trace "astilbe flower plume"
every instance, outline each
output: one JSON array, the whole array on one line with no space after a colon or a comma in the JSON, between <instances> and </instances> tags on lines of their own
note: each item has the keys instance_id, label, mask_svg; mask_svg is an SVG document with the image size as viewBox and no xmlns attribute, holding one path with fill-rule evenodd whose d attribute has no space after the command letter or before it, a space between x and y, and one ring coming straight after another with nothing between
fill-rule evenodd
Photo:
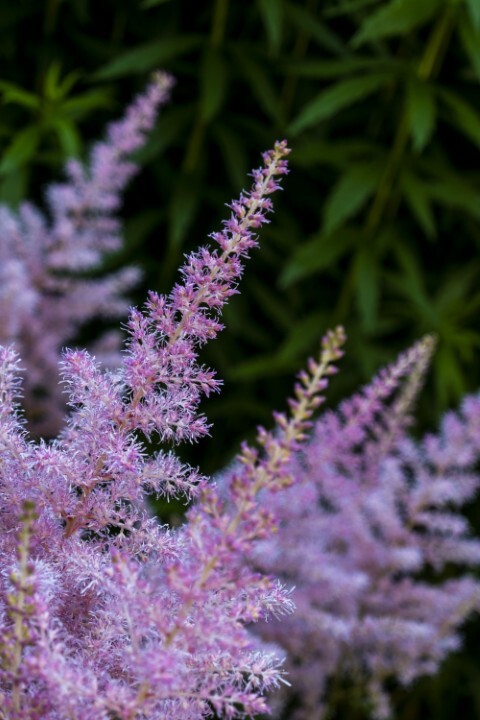
<instances>
[{"instance_id":1,"label":"astilbe flower plume","mask_svg":"<svg viewBox=\"0 0 480 720\"><path fill-rule=\"evenodd\" d=\"M407 434L412 403L417 395L434 345L432 338L424 338L382 372L366 388L317 420L308 442L295 455L288 469L296 482L280 494L266 493L261 501L278 523L279 533L259 544L249 562L260 571L274 574L296 590L291 594L297 610L290 618L257 626L262 637L287 649L290 691L284 691L277 716L305 720L326 719L338 704L360 699L364 710L373 718L389 718L391 707L387 689L392 682L406 686L421 675L434 673L443 659L460 646L459 627L480 605L480 583L463 571L480 563L480 542L470 536L467 520L459 514L458 508L473 497L480 484L480 476L475 469L480 458L480 396L466 398L459 412L446 413L438 434L416 441Z\"/></svg>"},{"instance_id":2,"label":"astilbe flower plume","mask_svg":"<svg viewBox=\"0 0 480 720\"><path fill-rule=\"evenodd\" d=\"M80 326L96 317L117 317L126 315L129 306L124 295L139 279L139 269L127 267L105 276L94 277L107 253L117 251L122 245L120 221L116 216L123 190L138 168L127 156L145 143L146 135L154 124L159 107L167 101L172 80L166 73L157 73L147 88L128 108L123 118L108 127L105 139L92 147L87 164L72 159L66 165L64 183L50 185L46 194L47 211L45 215L31 203L23 202L16 213L5 206L0 207L0 344L14 344L25 368L24 398L31 429L37 433L52 436L59 430L66 407L58 383L58 362L62 348L74 339ZM119 361L120 333L110 332L99 340L96 351L115 363Z\"/></svg>"},{"instance_id":3,"label":"astilbe flower plume","mask_svg":"<svg viewBox=\"0 0 480 720\"><path fill-rule=\"evenodd\" d=\"M38 444L29 441L16 408L19 393L18 358L12 348L0 348L0 563L0 717L4 720L175 720L190 720L218 715L227 718L247 717L267 709L263 693L283 680L279 659L254 638L246 626L250 621L291 610L290 594L277 582L247 568L242 557L255 541L271 532L271 519L256 502L259 491L287 486L286 466L293 451L297 450L342 342L341 331L327 336L319 359L302 375L289 416L277 415L277 433L260 432L261 452L245 446L241 455L243 469L236 474L226 503L207 480L164 448L147 455L144 443L194 441L209 431L205 418L197 412L200 398L219 388L214 372L198 364L198 349L221 329L218 313L236 289L244 258L257 243L254 234L272 207L268 196L279 187L279 179L286 171L287 144L281 142L263 156L264 166L253 173L253 188L232 205L232 214L221 232L213 234L218 249L205 247L189 256L181 271L182 279L167 297L151 293L144 309L130 312L126 358L118 370L105 370L85 351L66 351L62 372L73 410L56 441ZM144 495L196 498L184 525L176 529L163 528L148 512Z\"/></svg>"}]
</instances>

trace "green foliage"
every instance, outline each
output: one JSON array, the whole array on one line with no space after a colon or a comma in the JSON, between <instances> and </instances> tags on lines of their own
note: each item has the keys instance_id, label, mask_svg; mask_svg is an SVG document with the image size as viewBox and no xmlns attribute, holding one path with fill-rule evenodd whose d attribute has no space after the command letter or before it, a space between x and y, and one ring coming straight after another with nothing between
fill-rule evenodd
<instances>
[{"instance_id":1,"label":"green foliage","mask_svg":"<svg viewBox=\"0 0 480 720\"><path fill-rule=\"evenodd\" d=\"M104 126L145 83L149 72L162 65L177 77L171 105L166 108L149 142L136 159L145 167L126 197L126 248L116 262L138 262L145 270L145 284L137 293L141 300L145 287L170 288L182 254L204 240L225 215L218 209L241 189L246 172L275 138L287 136L292 144L292 169L272 225L262 235L262 248L225 316L230 331L205 356L226 381L221 398L210 400L204 410L216 425L213 441L202 444L194 458L206 472L223 465L256 422L268 423L272 408L281 408L294 372L315 349L320 334L331 324L345 323L349 339L343 370L333 387L332 403L370 377L372 372L423 333L436 332L439 346L421 414L424 424L432 425L441 411L480 385L478 354L480 347L480 173L477 160L480 143L480 4L479 0L210 0L194 7L185 0L75 0L38 3L22 0L0 7L0 51L3 60L0 81L0 200L15 203L26 196L40 196L45 183L57 175L66 156L85 153L85 139L97 139ZM440 717L437 685L429 685L417 702L399 704L399 718Z\"/></svg>"}]
</instances>

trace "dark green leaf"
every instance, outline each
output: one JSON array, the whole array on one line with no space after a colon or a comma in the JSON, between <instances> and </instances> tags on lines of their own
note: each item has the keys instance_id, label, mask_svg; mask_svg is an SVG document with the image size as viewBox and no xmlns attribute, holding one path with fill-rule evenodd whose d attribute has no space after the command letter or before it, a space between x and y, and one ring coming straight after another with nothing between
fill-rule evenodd
<instances>
[{"instance_id":1,"label":"dark green leaf","mask_svg":"<svg viewBox=\"0 0 480 720\"><path fill-rule=\"evenodd\" d=\"M428 185L418 178L411 172L406 170L402 173L401 180L401 189L407 204L409 208L427 237L434 237L436 234L435 219L432 211L428 189Z\"/></svg>"},{"instance_id":2,"label":"dark green leaf","mask_svg":"<svg viewBox=\"0 0 480 720\"><path fill-rule=\"evenodd\" d=\"M178 182L175 191L172 195L168 211L169 219L169 245L173 247L178 247L182 245L185 236L192 222L201 200L199 190L193 183L189 177L181 177Z\"/></svg>"},{"instance_id":3,"label":"dark green leaf","mask_svg":"<svg viewBox=\"0 0 480 720\"><path fill-rule=\"evenodd\" d=\"M93 110L103 108L107 108L111 106L111 98L110 94L104 90L93 90L75 96L66 100L59 106L62 113L70 116L71 118L80 119Z\"/></svg>"},{"instance_id":4,"label":"dark green leaf","mask_svg":"<svg viewBox=\"0 0 480 720\"><path fill-rule=\"evenodd\" d=\"M335 61L315 60L292 61L285 63L285 71L290 74L305 77L309 77L321 79L332 79L346 75L356 74L365 71L398 72L406 68L406 64L400 61L393 60L390 58L365 58L357 57L353 59L347 59Z\"/></svg>"},{"instance_id":5,"label":"dark green leaf","mask_svg":"<svg viewBox=\"0 0 480 720\"><path fill-rule=\"evenodd\" d=\"M452 114L446 116L446 119L456 126L480 148L480 115L472 106L456 94L443 88L437 92Z\"/></svg>"},{"instance_id":6,"label":"dark green leaf","mask_svg":"<svg viewBox=\"0 0 480 720\"><path fill-rule=\"evenodd\" d=\"M471 63L477 77L480 81L480 26L476 27L466 16L460 18L459 27L461 41L465 52ZM480 2L477 6L480 7Z\"/></svg>"},{"instance_id":7,"label":"dark green leaf","mask_svg":"<svg viewBox=\"0 0 480 720\"><path fill-rule=\"evenodd\" d=\"M5 151L0 162L0 175L4 176L6 174L28 162L36 153L40 139L40 128L37 126L28 126L16 134L10 144Z\"/></svg>"},{"instance_id":8,"label":"dark green leaf","mask_svg":"<svg viewBox=\"0 0 480 720\"><path fill-rule=\"evenodd\" d=\"M260 282L254 278L251 278L248 286L256 301L256 304L268 318L272 324L280 328L283 333L291 327L294 320L290 309L286 303L266 284Z\"/></svg>"},{"instance_id":9,"label":"dark green leaf","mask_svg":"<svg viewBox=\"0 0 480 720\"><path fill-rule=\"evenodd\" d=\"M379 285L380 281L380 276L377 258L372 253L369 247L365 246L357 254L354 261L354 267L355 287L359 313L362 324L366 332L372 332L376 327L380 289Z\"/></svg>"},{"instance_id":10,"label":"dark green leaf","mask_svg":"<svg viewBox=\"0 0 480 720\"><path fill-rule=\"evenodd\" d=\"M307 128L329 118L336 113L373 93L390 79L387 74L377 74L348 79L340 82L324 90L304 108L290 126L289 131L293 136Z\"/></svg>"},{"instance_id":11,"label":"dark green leaf","mask_svg":"<svg viewBox=\"0 0 480 720\"><path fill-rule=\"evenodd\" d=\"M143 0L142 5L141 4L142 9L148 9L170 1L172 0Z\"/></svg>"},{"instance_id":12,"label":"dark green leaf","mask_svg":"<svg viewBox=\"0 0 480 720\"><path fill-rule=\"evenodd\" d=\"M62 148L62 151L66 158L77 157L80 155L82 143L75 125L69 120L63 117L57 117L52 120L51 126L55 130Z\"/></svg>"},{"instance_id":13,"label":"dark green leaf","mask_svg":"<svg viewBox=\"0 0 480 720\"><path fill-rule=\"evenodd\" d=\"M0 202L4 203L13 208L17 207L21 201L25 199L26 192L29 178L28 168L24 166L22 167L18 167L7 173L5 177L0 177Z\"/></svg>"},{"instance_id":14,"label":"dark green leaf","mask_svg":"<svg viewBox=\"0 0 480 720\"><path fill-rule=\"evenodd\" d=\"M247 171L245 156L245 150L240 136L238 136L233 132L224 124L220 124L213 128L213 134L220 149L225 166L233 186L239 190L243 187Z\"/></svg>"},{"instance_id":15,"label":"dark green leaf","mask_svg":"<svg viewBox=\"0 0 480 720\"><path fill-rule=\"evenodd\" d=\"M429 21L439 9L442 0L395 0L383 6L366 19L352 41L353 45L357 47L366 42L396 35L404 35Z\"/></svg>"},{"instance_id":16,"label":"dark green leaf","mask_svg":"<svg viewBox=\"0 0 480 720\"><path fill-rule=\"evenodd\" d=\"M421 152L429 141L434 130L436 115L436 111L435 98L432 86L428 82L419 80L415 78L410 78L407 84L407 114L409 126L409 130L413 140L413 146L416 151Z\"/></svg>"},{"instance_id":17,"label":"dark green leaf","mask_svg":"<svg viewBox=\"0 0 480 720\"><path fill-rule=\"evenodd\" d=\"M294 153L291 158L292 165L296 165L309 167L318 164L325 164L334 167L343 168L350 165L355 162L362 161L368 158L374 161L378 153L378 147L374 144L365 140L355 137L351 139L346 138L339 141L326 141L318 140L309 136L305 136L300 138L295 144L295 148Z\"/></svg>"},{"instance_id":18,"label":"dark green leaf","mask_svg":"<svg viewBox=\"0 0 480 720\"><path fill-rule=\"evenodd\" d=\"M323 229L326 234L330 234L343 224L357 212L361 209L368 199L373 193L379 181L381 174L381 167L373 164L363 165L359 164L346 171L335 186L325 204Z\"/></svg>"},{"instance_id":19,"label":"dark green leaf","mask_svg":"<svg viewBox=\"0 0 480 720\"><path fill-rule=\"evenodd\" d=\"M317 13L309 11L297 3L291 2L284 2L285 14L287 18L294 25L305 32L309 38L310 36L322 47L336 55L343 55L350 54L350 51L343 41L327 24L320 21Z\"/></svg>"},{"instance_id":20,"label":"dark green leaf","mask_svg":"<svg viewBox=\"0 0 480 720\"><path fill-rule=\"evenodd\" d=\"M257 0L259 8L266 31L268 39L268 45L270 50L274 55L278 54L280 48L282 36L283 6L282 0Z\"/></svg>"},{"instance_id":21,"label":"dark green leaf","mask_svg":"<svg viewBox=\"0 0 480 720\"><path fill-rule=\"evenodd\" d=\"M277 93L272 82L266 73L262 64L254 60L244 49L237 48L232 48L237 67L244 76L253 94L260 106L265 112L270 117L276 122L281 118L281 109Z\"/></svg>"},{"instance_id":22,"label":"dark green leaf","mask_svg":"<svg viewBox=\"0 0 480 720\"><path fill-rule=\"evenodd\" d=\"M156 68L174 58L187 53L200 45L203 40L202 36L192 35L184 35L180 37L160 38L155 42L137 46L116 57L92 76L96 80L108 80L133 74L142 73Z\"/></svg>"},{"instance_id":23,"label":"dark green leaf","mask_svg":"<svg viewBox=\"0 0 480 720\"><path fill-rule=\"evenodd\" d=\"M4 103L14 103L31 109L38 110L41 102L40 98L36 95L25 90L16 84L1 80L0 83L0 91L2 94Z\"/></svg>"},{"instance_id":24,"label":"dark green leaf","mask_svg":"<svg viewBox=\"0 0 480 720\"><path fill-rule=\"evenodd\" d=\"M466 0L467 7L474 27L478 30L480 29L480 3L476 0Z\"/></svg>"},{"instance_id":25,"label":"dark green leaf","mask_svg":"<svg viewBox=\"0 0 480 720\"><path fill-rule=\"evenodd\" d=\"M431 182L429 185L429 193L432 198L438 202L451 207L459 209L468 213L477 219L480 219L480 192L473 184L469 184L459 177L451 175Z\"/></svg>"},{"instance_id":26,"label":"dark green leaf","mask_svg":"<svg viewBox=\"0 0 480 720\"><path fill-rule=\"evenodd\" d=\"M201 72L200 80L201 84L200 107L200 112L202 119L205 123L209 123L215 116L221 107L225 98L227 82L226 63L225 59L220 51L216 48L207 48L204 55Z\"/></svg>"},{"instance_id":27,"label":"dark green leaf","mask_svg":"<svg viewBox=\"0 0 480 720\"><path fill-rule=\"evenodd\" d=\"M383 0L346 0L347 1L336 3L333 8L328 8L324 11L325 17L334 17L357 12L372 5L377 5Z\"/></svg>"},{"instance_id":28,"label":"dark green leaf","mask_svg":"<svg viewBox=\"0 0 480 720\"><path fill-rule=\"evenodd\" d=\"M279 358L284 361L295 361L298 365L298 358L311 350L312 346L317 345L324 333L330 319L328 313L318 311L304 317L294 324L281 347L278 354Z\"/></svg>"},{"instance_id":29,"label":"dark green leaf","mask_svg":"<svg viewBox=\"0 0 480 720\"><path fill-rule=\"evenodd\" d=\"M286 287L302 278L332 267L353 247L358 238L358 231L348 228L342 228L342 230L326 238L322 233L308 242L301 245L286 266L280 278L280 287Z\"/></svg>"}]
</instances>

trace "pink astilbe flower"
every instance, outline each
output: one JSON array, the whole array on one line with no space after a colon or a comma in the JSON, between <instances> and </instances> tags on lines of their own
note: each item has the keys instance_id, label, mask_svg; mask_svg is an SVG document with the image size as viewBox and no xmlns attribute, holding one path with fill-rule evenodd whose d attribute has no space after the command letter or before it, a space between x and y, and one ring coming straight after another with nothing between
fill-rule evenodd
<instances>
[{"instance_id":1,"label":"pink astilbe flower","mask_svg":"<svg viewBox=\"0 0 480 720\"><path fill-rule=\"evenodd\" d=\"M159 107L167 101L172 80L167 74L157 73L149 86L128 108L123 118L108 127L105 140L94 145L85 166L75 159L66 163L66 182L50 186L47 191L47 212L46 217L30 203L23 203L17 213L6 207L0 207L0 343L5 345L14 343L27 372L24 387L25 401L31 429L38 433L51 436L57 432L62 422L65 408L58 382L58 362L62 348L73 339L80 326L95 317L117 317L127 313L128 305L124 295L139 279L139 269L128 267L103 277L92 277L91 273L99 268L106 253L118 250L121 246L121 226L116 214L123 191L138 167L127 158L130 153L144 144L148 132L154 124ZM111 332L98 342L97 351L119 361L120 334Z\"/></svg>"},{"instance_id":2,"label":"pink astilbe flower","mask_svg":"<svg viewBox=\"0 0 480 720\"><path fill-rule=\"evenodd\" d=\"M279 659L250 633L247 623L292 610L289 594L277 581L249 569L242 558L257 540L271 533L272 519L256 502L259 492L284 488L293 480L286 470L293 451L297 451L343 340L340 330L326 337L319 362L311 362L308 373L302 373L289 416L276 415L277 432L260 431L261 452L245 446L240 456L242 466L232 481L226 500L199 473L162 448L148 456L142 442L195 440L209 431L205 418L197 413L200 398L219 388L214 373L198 364L198 348L220 330L219 311L235 290L242 271L242 259L256 243L254 232L264 222L271 205L268 196L279 187L279 177L286 172L287 145L283 142L264 155L264 166L253 173L253 188L232 205L232 216L214 237L220 249L204 248L188 257L182 271L182 280L167 297L151 293L144 311L131 311L126 359L118 370L105 371L86 351L68 351L63 360L63 375L73 408L64 432L51 444L29 442L15 413L18 361L13 349L0 349L0 562L0 716L4 720L146 720L190 720L209 717L242 718L268 710L264 694L283 680ZM145 494L198 497L182 528L164 528L150 515L144 501Z\"/></svg>"},{"instance_id":3,"label":"pink astilbe flower","mask_svg":"<svg viewBox=\"0 0 480 720\"><path fill-rule=\"evenodd\" d=\"M284 621L261 624L260 636L283 647L288 653L287 669L292 687L278 716L306 720L325 718L338 700L339 688L363 693L364 708L377 718L389 717L391 710L385 681L407 685L418 676L434 673L446 655L460 646L459 627L480 604L480 583L465 572L453 574L453 568L478 566L480 559L480 542L469 535L468 521L457 512L459 506L472 499L480 483L480 475L473 470L480 457L480 398L465 399L460 412L445 415L438 435L429 435L418 443L407 436L411 405L418 391L432 351L433 342L428 336L378 375L370 385L340 405L338 412L328 411L315 424L311 438L288 467L296 482L282 494L265 494L262 502L279 524L279 535L266 538L250 561L261 572L271 573L295 589L292 595L297 611Z\"/></svg>"}]
</instances>

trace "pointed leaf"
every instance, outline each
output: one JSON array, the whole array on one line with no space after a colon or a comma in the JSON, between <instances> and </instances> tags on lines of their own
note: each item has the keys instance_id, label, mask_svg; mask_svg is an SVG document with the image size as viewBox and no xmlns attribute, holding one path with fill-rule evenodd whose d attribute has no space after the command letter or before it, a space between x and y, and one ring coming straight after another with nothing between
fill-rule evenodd
<instances>
[{"instance_id":1,"label":"pointed leaf","mask_svg":"<svg viewBox=\"0 0 480 720\"><path fill-rule=\"evenodd\" d=\"M96 80L107 80L144 72L152 70L174 58L187 53L200 45L203 40L202 36L192 35L184 35L180 37L161 38L153 43L140 45L116 57L92 76Z\"/></svg>"},{"instance_id":2,"label":"pointed leaf","mask_svg":"<svg viewBox=\"0 0 480 720\"><path fill-rule=\"evenodd\" d=\"M432 211L428 189L428 185L418 178L412 172L404 171L401 177L401 189L407 205L427 237L434 237L436 233L435 219Z\"/></svg>"},{"instance_id":3,"label":"pointed leaf","mask_svg":"<svg viewBox=\"0 0 480 720\"><path fill-rule=\"evenodd\" d=\"M15 135L12 141L3 154L0 164L0 175L4 175L25 164L33 157L37 150L40 139L40 128L37 126L28 126Z\"/></svg>"},{"instance_id":4,"label":"pointed leaf","mask_svg":"<svg viewBox=\"0 0 480 720\"><path fill-rule=\"evenodd\" d=\"M344 228L326 238L323 234L316 236L308 242L302 245L289 261L280 277L280 286L285 288L302 278L332 267L353 247L358 238L358 231L353 228Z\"/></svg>"},{"instance_id":5,"label":"pointed leaf","mask_svg":"<svg viewBox=\"0 0 480 720\"><path fill-rule=\"evenodd\" d=\"M310 12L297 3L293 2L284 2L285 14L287 18L298 28L304 31L316 41L320 47L324 48L336 55L343 55L350 54L350 50L346 46L341 37L336 34L332 30L327 24L320 21L318 17L318 13Z\"/></svg>"},{"instance_id":6,"label":"pointed leaf","mask_svg":"<svg viewBox=\"0 0 480 720\"><path fill-rule=\"evenodd\" d=\"M480 24L477 28L465 15L460 19L459 26L460 38L465 52L471 63L478 80L480 80ZM480 9L480 2L478 6Z\"/></svg>"},{"instance_id":7,"label":"pointed leaf","mask_svg":"<svg viewBox=\"0 0 480 720\"><path fill-rule=\"evenodd\" d=\"M470 138L475 145L480 148L480 115L472 106L453 92L441 89L438 94L447 106L450 111L450 115L445 118L461 130L466 136Z\"/></svg>"},{"instance_id":8,"label":"pointed leaf","mask_svg":"<svg viewBox=\"0 0 480 720\"><path fill-rule=\"evenodd\" d=\"M294 120L289 129L290 134L294 135L315 124L330 117L341 110L370 95L391 79L388 74L376 74L365 76L357 77L342 81L324 90L300 112L299 116Z\"/></svg>"},{"instance_id":9,"label":"pointed leaf","mask_svg":"<svg viewBox=\"0 0 480 720\"><path fill-rule=\"evenodd\" d=\"M336 185L325 203L324 222L323 229L326 234L330 234L361 209L368 199L373 193L380 179L381 173L381 167L372 163L367 165L357 165L346 171Z\"/></svg>"},{"instance_id":10,"label":"pointed leaf","mask_svg":"<svg viewBox=\"0 0 480 720\"><path fill-rule=\"evenodd\" d=\"M237 67L244 76L253 94L260 106L268 116L278 122L282 115L281 108L275 87L271 80L265 72L264 65L254 59L251 54L247 52L245 46L233 47L231 48Z\"/></svg>"},{"instance_id":11,"label":"pointed leaf","mask_svg":"<svg viewBox=\"0 0 480 720\"><path fill-rule=\"evenodd\" d=\"M369 247L364 247L358 252L354 262L354 272L356 291L356 295L359 313L362 324L366 332L371 332L375 329L377 318L380 289L379 285L380 277L377 258L372 253Z\"/></svg>"},{"instance_id":12,"label":"pointed leaf","mask_svg":"<svg viewBox=\"0 0 480 720\"><path fill-rule=\"evenodd\" d=\"M409 130L413 140L413 146L416 151L421 152L427 144L434 130L436 115L436 109L435 98L432 86L426 81L422 81L412 77L407 84L407 114L409 126Z\"/></svg>"},{"instance_id":13,"label":"pointed leaf","mask_svg":"<svg viewBox=\"0 0 480 720\"><path fill-rule=\"evenodd\" d=\"M476 0L466 0L468 11L472 22L475 28L478 30L480 29L480 3Z\"/></svg>"},{"instance_id":14,"label":"pointed leaf","mask_svg":"<svg viewBox=\"0 0 480 720\"><path fill-rule=\"evenodd\" d=\"M204 54L201 71L200 112L202 120L207 124L215 117L222 105L225 98L227 81L226 64L225 59L217 48L207 48Z\"/></svg>"},{"instance_id":15,"label":"pointed leaf","mask_svg":"<svg viewBox=\"0 0 480 720\"><path fill-rule=\"evenodd\" d=\"M283 10L283 4L282 0L257 0L257 2L267 34L269 50L276 56L279 52L282 36Z\"/></svg>"},{"instance_id":16,"label":"pointed leaf","mask_svg":"<svg viewBox=\"0 0 480 720\"><path fill-rule=\"evenodd\" d=\"M353 39L352 44L357 47L366 42L396 35L404 35L424 24L433 17L440 7L442 0L392 0L392 2L383 5L366 19Z\"/></svg>"}]
</instances>

